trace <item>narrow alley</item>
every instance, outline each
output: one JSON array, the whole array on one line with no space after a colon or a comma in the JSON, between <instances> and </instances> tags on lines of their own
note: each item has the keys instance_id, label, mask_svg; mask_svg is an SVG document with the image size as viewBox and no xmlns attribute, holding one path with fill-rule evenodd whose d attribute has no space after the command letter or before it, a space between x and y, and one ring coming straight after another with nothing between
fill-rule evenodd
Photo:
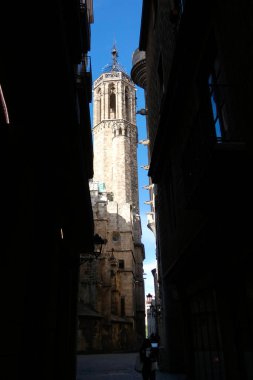
<instances>
[{"instance_id":1,"label":"narrow alley","mask_svg":"<svg viewBox=\"0 0 253 380\"><path fill-rule=\"evenodd\" d=\"M77 376L76 380L141 380L142 378L141 374L140 374L134 370L135 356L136 358L137 353L119 353L115 354L114 353L110 354L104 354L82 355L77 355ZM157 371L156 380L182 380L186 379L182 376L178 375L173 376L165 372L161 372Z\"/></svg>"}]
</instances>

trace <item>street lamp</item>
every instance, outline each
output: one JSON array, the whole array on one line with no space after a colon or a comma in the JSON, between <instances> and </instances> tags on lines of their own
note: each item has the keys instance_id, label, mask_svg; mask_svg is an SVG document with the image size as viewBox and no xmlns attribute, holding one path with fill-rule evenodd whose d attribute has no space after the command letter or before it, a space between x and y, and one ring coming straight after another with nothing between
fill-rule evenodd
<instances>
[{"instance_id":1,"label":"street lamp","mask_svg":"<svg viewBox=\"0 0 253 380\"><path fill-rule=\"evenodd\" d=\"M159 334L159 323L158 321L160 313L160 308L158 304L157 306L156 300L149 292L146 297L146 302L148 306L149 304L149 313L151 320L153 320L155 323L155 334L158 338ZM152 301L154 300L155 302L153 303Z\"/></svg>"},{"instance_id":2,"label":"street lamp","mask_svg":"<svg viewBox=\"0 0 253 380\"><path fill-rule=\"evenodd\" d=\"M94 259L98 259L102 252L102 247L107 243L107 239L103 239L100 235L96 234L95 234L93 239L94 245L94 250L93 252L83 253L80 254L80 265L88 261L93 261Z\"/></svg>"},{"instance_id":3,"label":"street lamp","mask_svg":"<svg viewBox=\"0 0 253 380\"><path fill-rule=\"evenodd\" d=\"M147 304L151 305L153 296L149 293L148 293L146 297L147 301Z\"/></svg>"}]
</instances>

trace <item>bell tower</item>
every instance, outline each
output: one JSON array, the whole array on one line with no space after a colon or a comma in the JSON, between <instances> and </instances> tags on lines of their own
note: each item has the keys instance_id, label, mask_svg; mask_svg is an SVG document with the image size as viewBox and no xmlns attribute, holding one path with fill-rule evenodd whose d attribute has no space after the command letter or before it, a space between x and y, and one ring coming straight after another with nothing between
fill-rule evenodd
<instances>
[{"instance_id":1,"label":"bell tower","mask_svg":"<svg viewBox=\"0 0 253 380\"><path fill-rule=\"evenodd\" d=\"M118 62L118 53L115 45L112 50L112 62L104 67L103 72L100 76L94 83L94 114L93 125L94 147L94 180L104 182L107 192L112 192L113 200L121 204L126 203L131 203L135 214L139 214L138 189L137 166L137 139L136 114L136 89L134 84L129 76Z\"/></svg>"},{"instance_id":2,"label":"bell tower","mask_svg":"<svg viewBox=\"0 0 253 380\"><path fill-rule=\"evenodd\" d=\"M93 132L94 174L90 186L95 232L107 242L95 260L89 258L82 266L82 270L80 274L80 336L79 345L89 352L98 351L139 349L145 335L145 301L144 294L143 261L145 257L145 251L141 239L141 227L139 211L137 165L136 91L135 85L118 61L118 53L115 45L112 50L112 62L103 68L102 74L95 80L93 87ZM83 326L92 326L89 333ZM85 324L82 325L82 320L85 316ZM92 342L89 340L92 334Z\"/></svg>"}]
</instances>

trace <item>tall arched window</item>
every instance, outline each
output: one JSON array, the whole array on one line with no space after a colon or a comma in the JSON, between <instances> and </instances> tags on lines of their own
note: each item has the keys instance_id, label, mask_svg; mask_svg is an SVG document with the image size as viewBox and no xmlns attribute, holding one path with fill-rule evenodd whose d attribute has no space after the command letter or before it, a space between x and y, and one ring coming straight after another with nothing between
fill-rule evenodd
<instances>
[{"instance_id":1,"label":"tall arched window","mask_svg":"<svg viewBox=\"0 0 253 380\"><path fill-rule=\"evenodd\" d=\"M97 91L97 110L96 114L97 118L97 124L101 122L101 91L100 87Z\"/></svg>"},{"instance_id":2,"label":"tall arched window","mask_svg":"<svg viewBox=\"0 0 253 380\"><path fill-rule=\"evenodd\" d=\"M131 116L130 109L130 96L128 87L126 87L125 90L125 110L126 120L130 121L130 114Z\"/></svg>"},{"instance_id":3,"label":"tall arched window","mask_svg":"<svg viewBox=\"0 0 253 380\"><path fill-rule=\"evenodd\" d=\"M111 119L115 119L116 117L116 93L114 85L112 85L109 89L109 118Z\"/></svg>"}]
</instances>

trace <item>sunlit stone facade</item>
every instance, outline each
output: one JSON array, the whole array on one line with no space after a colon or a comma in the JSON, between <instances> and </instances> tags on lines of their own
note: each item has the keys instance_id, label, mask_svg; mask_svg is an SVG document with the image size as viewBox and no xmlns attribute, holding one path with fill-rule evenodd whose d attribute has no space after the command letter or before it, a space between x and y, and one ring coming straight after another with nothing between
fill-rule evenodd
<instances>
[{"instance_id":1,"label":"sunlit stone facade","mask_svg":"<svg viewBox=\"0 0 253 380\"><path fill-rule=\"evenodd\" d=\"M96 232L106 241L102 253L97 260L87 260L81 265L79 317L79 351L107 351L128 350L138 348L145 334L145 313L143 271L144 249L141 239L141 227L139 211L137 162L136 91L134 84L128 75L117 61L117 51L113 48L112 55L112 64L105 67L104 71L94 83L93 89L94 109L93 137L94 145L94 178L90 184L90 188Z\"/></svg>"}]
</instances>

